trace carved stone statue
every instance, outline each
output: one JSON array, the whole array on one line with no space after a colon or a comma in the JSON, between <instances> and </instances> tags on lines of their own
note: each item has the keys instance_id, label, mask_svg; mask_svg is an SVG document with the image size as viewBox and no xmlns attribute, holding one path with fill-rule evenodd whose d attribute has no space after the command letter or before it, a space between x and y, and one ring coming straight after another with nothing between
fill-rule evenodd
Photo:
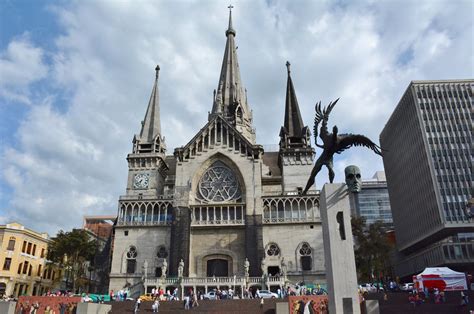
<instances>
[{"instance_id":1,"label":"carved stone statue","mask_svg":"<svg viewBox=\"0 0 474 314\"><path fill-rule=\"evenodd\" d=\"M165 278L166 278L167 268L168 264L167 266L167 262L166 258L163 259L162 268L162 277Z\"/></svg>"},{"instance_id":2,"label":"carved stone statue","mask_svg":"<svg viewBox=\"0 0 474 314\"><path fill-rule=\"evenodd\" d=\"M372 150L378 155L382 156L382 152L380 147L365 136L357 134L338 134L338 130L337 126L334 126L330 134L327 127L329 115L331 111L339 99L335 101L330 103L327 108L321 109L321 102L317 103L315 107L314 132L315 142L316 146L323 149L323 151L317 160L309 178L303 194L305 194L314 183L316 176L321 170L323 165L327 167L328 170L330 183L333 183L335 175L333 169L333 158L334 154L339 154L345 150L353 146L364 146ZM323 145L317 144L318 130L320 122L319 136L323 143Z\"/></svg>"},{"instance_id":3,"label":"carved stone statue","mask_svg":"<svg viewBox=\"0 0 474 314\"><path fill-rule=\"evenodd\" d=\"M262 275L266 275L267 271L265 266L266 266L265 258L262 258L261 263L261 267Z\"/></svg>"},{"instance_id":4,"label":"carved stone statue","mask_svg":"<svg viewBox=\"0 0 474 314\"><path fill-rule=\"evenodd\" d=\"M143 264L143 276L141 277L146 278L147 278L148 268L148 263L146 259Z\"/></svg>"},{"instance_id":5,"label":"carved stone statue","mask_svg":"<svg viewBox=\"0 0 474 314\"><path fill-rule=\"evenodd\" d=\"M281 265L281 269L283 277L286 279L287 273L287 266L283 257L282 258L280 263Z\"/></svg>"},{"instance_id":6,"label":"carved stone statue","mask_svg":"<svg viewBox=\"0 0 474 314\"><path fill-rule=\"evenodd\" d=\"M349 192L355 193L359 193L361 190L362 184L361 173L360 169L356 166L355 165L351 165L345 168L345 180L346 184L348 187Z\"/></svg>"},{"instance_id":7,"label":"carved stone statue","mask_svg":"<svg viewBox=\"0 0 474 314\"><path fill-rule=\"evenodd\" d=\"M250 264L248 260L248 258L246 258L244 263L244 267L245 277L248 277L249 275L249 268Z\"/></svg>"},{"instance_id":8,"label":"carved stone statue","mask_svg":"<svg viewBox=\"0 0 474 314\"><path fill-rule=\"evenodd\" d=\"M179 263L178 270L178 276L179 278L183 277L184 266L184 262L182 258Z\"/></svg>"}]
</instances>

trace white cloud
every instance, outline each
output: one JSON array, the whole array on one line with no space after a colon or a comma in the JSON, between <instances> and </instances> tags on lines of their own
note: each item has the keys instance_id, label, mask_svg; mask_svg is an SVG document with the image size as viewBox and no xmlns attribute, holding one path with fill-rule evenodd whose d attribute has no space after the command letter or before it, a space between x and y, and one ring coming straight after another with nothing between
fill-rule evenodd
<instances>
[{"instance_id":1,"label":"white cloud","mask_svg":"<svg viewBox=\"0 0 474 314\"><path fill-rule=\"evenodd\" d=\"M61 28L54 48L35 47L28 38L13 39L1 56L0 65L9 74L0 79L2 96L34 104L16 132L17 147L3 147L2 171L4 180L13 190L7 217L20 219L31 228L53 232L79 225L84 214L116 213L118 195L124 193L127 173L126 154L130 152L133 135L139 132L154 79L154 68L158 62L161 67L159 83L163 134L166 138L169 155L177 147L186 144L207 121L207 112L212 108L212 91L217 85L224 48L227 23L227 9L219 2L168 2L86 1L53 8ZM304 121L311 124L315 102L321 99L324 105L341 96L331 116L330 124L337 124L341 132L363 133L378 141L378 135L411 79L472 78L472 17L468 14L470 2L455 1L389 2L357 2L338 5L327 2L302 1L297 5L284 1L251 2L244 1L235 5L234 22L241 74L253 112L258 142L262 144L278 144L278 132L283 120L286 71L284 64L288 59L292 64L292 75ZM361 148L346 152L335 160L336 181L343 181L343 168L349 164L358 164L366 178L383 167L381 158ZM56 88L42 99L31 100L30 84L45 78ZM328 178L324 169L317 180L319 188ZM52 57L51 70L44 63L45 54ZM454 22L450 13L461 12Z\"/></svg>"},{"instance_id":2,"label":"white cloud","mask_svg":"<svg viewBox=\"0 0 474 314\"><path fill-rule=\"evenodd\" d=\"M48 67L44 62L44 53L42 49L33 45L29 39L28 33L11 41L5 51L0 54L0 97L26 104L30 104L29 93L29 85L34 82L46 77L48 71Z\"/></svg>"}]
</instances>

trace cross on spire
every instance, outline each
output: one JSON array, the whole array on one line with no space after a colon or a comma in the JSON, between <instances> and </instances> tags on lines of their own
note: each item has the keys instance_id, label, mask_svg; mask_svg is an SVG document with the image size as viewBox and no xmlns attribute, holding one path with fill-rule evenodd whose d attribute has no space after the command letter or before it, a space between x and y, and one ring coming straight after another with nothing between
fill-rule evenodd
<instances>
[{"instance_id":1,"label":"cross on spire","mask_svg":"<svg viewBox=\"0 0 474 314\"><path fill-rule=\"evenodd\" d=\"M291 65L289 61L287 61L286 64L288 74L290 74L291 71L290 67Z\"/></svg>"},{"instance_id":2,"label":"cross on spire","mask_svg":"<svg viewBox=\"0 0 474 314\"><path fill-rule=\"evenodd\" d=\"M231 3L228 7L230 10L231 12L232 8L234 8L234 5L233 7Z\"/></svg>"}]
</instances>

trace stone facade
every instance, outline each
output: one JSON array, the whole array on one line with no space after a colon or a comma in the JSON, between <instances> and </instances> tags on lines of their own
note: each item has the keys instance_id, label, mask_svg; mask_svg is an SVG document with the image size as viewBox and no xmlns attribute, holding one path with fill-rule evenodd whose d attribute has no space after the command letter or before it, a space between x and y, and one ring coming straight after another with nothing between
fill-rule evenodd
<instances>
[{"instance_id":1,"label":"stone facade","mask_svg":"<svg viewBox=\"0 0 474 314\"><path fill-rule=\"evenodd\" d=\"M249 264L249 277L245 283L258 282L256 278L269 277L268 287L303 281L319 283L325 282L324 254L319 206L319 195L315 189L302 197L301 192L311 170L315 153L311 146L309 128L303 125L288 66L288 84L284 122L280 134L280 151L267 153L261 145L255 144L255 132L245 90L241 84L234 38L236 34L230 15L226 47L218 88L214 95L214 104L207 123L186 145L175 149L173 155L167 155L159 123L158 72L140 134L134 137L133 152L128 155L129 173L126 194L120 197L109 289L118 290L128 286L134 292L150 285L176 286L180 259L184 262L183 275L185 279L179 282L196 287L200 279L207 284L206 278L217 278L214 282L229 282L228 277L242 284L245 275L244 263L247 257Z\"/></svg>"}]
</instances>

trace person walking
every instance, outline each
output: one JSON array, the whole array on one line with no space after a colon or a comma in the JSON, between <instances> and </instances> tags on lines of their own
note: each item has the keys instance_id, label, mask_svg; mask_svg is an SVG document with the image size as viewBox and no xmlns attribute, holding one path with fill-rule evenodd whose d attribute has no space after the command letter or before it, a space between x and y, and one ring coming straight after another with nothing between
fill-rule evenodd
<instances>
[{"instance_id":1,"label":"person walking","mask_svg":"<svg viewBox=\"0 0 474 314\"><path fill-rule=\"evenodd\" d=\"M141 301L140 297L138 297L135 303L134 308L134 313L138 313L140 308Z\"/></svg>"},{"instance_id":2,"label":"person walking","mask_svg":"<svg viewBox=\"0 0 474 314\"><path fill-rule=\"evenodd\" d=\"M158 298L155 298L155 300L153 304L152 305L152 312L154 313L158 313L159 311L159 306L160 304Z\"/></svg>"}]
</instances>

